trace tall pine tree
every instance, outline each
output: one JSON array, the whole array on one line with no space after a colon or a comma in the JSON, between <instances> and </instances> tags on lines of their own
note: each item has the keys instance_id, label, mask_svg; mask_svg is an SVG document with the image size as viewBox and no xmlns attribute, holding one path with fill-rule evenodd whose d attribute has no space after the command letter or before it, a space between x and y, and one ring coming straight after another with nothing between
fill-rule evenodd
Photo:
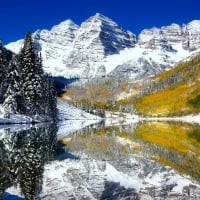
<instances>
[{"instance_id":1,"label":"tall pine tree","mask_svg":"<svg viewBox=\"0 0 200 200\"><path fill-rule=\"evenodd\" d=\"M5 117L9 117L10 114L15 114L19 112L23 112L23 94L21 76L20 69L20 65L18 61L17 56L13 56L13 57L10 63L9 63L7 79L8 81L8 87L6 92L4 96L4 100L3 104L5 112Z\"/></svg>"},{"instance_id":2,"label":"tall pine tree","mask_svg":"<svg viewBox=\"0 0 200 200\"><path fill-rule=\"evenodd\" d=\"M20 59L22 70L22 77L24 93L24 108L25 112L24 114L30 115L43 114L42 109L41 111L41 106L43 95L43 81L44 83L43 75L42 66L38 56L31 37L31 33L27 32L25 39L24 46L20 54Z\"/></svg>"},{"instance_id":3,"label":"tall pine tree","mask_svg":"<svg viewBox=\"0 0 200 200\"><path fill-rule=\"evenodd\" d=\"M57 122L57 113L58 115L57 106L57 96L53 81L50 79L51 80L46 79L44 86L45 92L46 90L44 97L44 106L43 104L44 111L46 114L47 115L51 116L55 122L56 120Z\"/></svg>"},{"instance_id":4,"label":"tall pine tree","mask_svg":"<svg viewBox=\"0 0 200 200\"><path fill-rule=\"evenodd\" d=\"M0 41L0 103L3 103L4 99L3 97L6 91L8 86L7 81L7 69L8 63L6 59L5 50L3 47L1 40Z\"/></svg>"},{"instance_id":5,"label":"tall pine tree","mask_svg":"<svg viewBox=\"0 0 200 200\"><path fill-rule=\"evenodd\" d=\"M42 60L41 55L38 55L37 51L34 45L30 32L27 32L25 39L24 46L20 54L20 59L22 70L23 93L24 95L24 113L28 115L44 115L49 116L55 120L56 119L55 115L57 115L55 92L56 91L52 92L52 87L46 87L48 84L48 80L44 79L44 74L42 66ZM47 101L47 96L49 96L49 98Z\"/></svg>"},{"instance_id":6,"label":"tall pine tree","mask_svg":"<svg viewBox=\"0 0 200 200\"><path fill-rule=\"evenodd\" d=\"M31 33L27 32L24 43L24 45L19 55L20 56L14 56L9 66L9 72L7 73L8 85L6 94L4 95L4 99L5 99L3 103L6 115L8 118L11 114L15 114L17 113L30 116L35 119L50 120L50 119L56 121L57 119L57 106L56 93L52 83L47 79L44 78L44 73L42 67L42 62L41 55L38 55L37 51L32 40ZM6 63L3 55L1 60L0 56L0 61L2 60L2 63ZM0 79L1 77L1 70L0 72Z\"/></svg>"}]
</instances>

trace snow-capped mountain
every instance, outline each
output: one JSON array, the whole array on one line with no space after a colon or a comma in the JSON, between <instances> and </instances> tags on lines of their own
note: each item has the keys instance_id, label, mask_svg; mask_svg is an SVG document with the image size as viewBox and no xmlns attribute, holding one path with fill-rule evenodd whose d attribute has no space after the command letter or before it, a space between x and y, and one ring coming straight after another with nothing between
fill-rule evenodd
<instances>
[{"instance_id":1,"label":"snow-capped mountain","mask_svg":"<svg viewBox=\"0 0 200 200\"><path fill-rule=\"evenodd\" d=\"M67 20L57 25L53 26L51 30L38 30L32 34L39 51L41 51L43 59L43 63L45 71L55 76L59 76L59 75L67 77L71 76L86 77L103 76L107 75L118 76L126 78L139 78L151 75L170 68L176 63L189 56L200 48L200 20L195 20L183 25L173 24L159 28L144 29L137 38L132 32L123 30L119 25L107 17L97 13L85 21L79 26L70 20ZM23 40L19 40L5 46L16 53L18 53L23 44Z\"/></svg>"},{"instance_id":2,"label":"snow-capped mountain","mask_svg":"<svg viewBox=\"0 0 200 200\"><path fill-rule=\"evenodd\" d=\"M182 44L181 45L184 50L192 51L196 50L200 48L200 29L199 31L200 25L200 20L194 20L192 21L186 25L185 23L181 26L177 24L172 24L168 26L164 26L160 28L156 28L146 29L141 32L138 39L138 44L142 47L154 49L164 49L168 51L176 51L178 50L174 47L178 44Z\"/></svg>"}]
</instances>

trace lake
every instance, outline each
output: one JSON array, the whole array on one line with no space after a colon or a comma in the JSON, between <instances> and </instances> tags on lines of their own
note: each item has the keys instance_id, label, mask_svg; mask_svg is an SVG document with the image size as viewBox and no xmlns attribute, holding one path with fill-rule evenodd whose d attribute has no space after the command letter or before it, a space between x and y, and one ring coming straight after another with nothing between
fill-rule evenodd
<instances>
[{"instance_id":1,"label":"lake","mask_svg":"<svg viewBox=\"0 0 200 200\"><path fill-rule=\"evenodd\" d=\"M137 123L114 126L109 126L105 127L104 123L93 125L72 133L66 131L65 136L58 138L57 133L59 129L58 125L54 124L41 124L34 127L20 126L1 127L0 136L0 199L50 199L71 199L88 199L106 199L110 200L145 199L200 199L200 126L196 124L192 124L177 122L156 122L145 121Z\"/></svg>"}]
</instances>

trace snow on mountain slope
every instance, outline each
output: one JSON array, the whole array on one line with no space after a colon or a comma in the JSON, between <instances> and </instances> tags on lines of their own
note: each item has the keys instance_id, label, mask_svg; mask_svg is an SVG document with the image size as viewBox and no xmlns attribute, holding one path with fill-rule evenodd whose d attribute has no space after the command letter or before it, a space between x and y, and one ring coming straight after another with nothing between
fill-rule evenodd
<instances>
[{"instance_id":1,"label":"snow on mountain slope","mask_svg":"<svg viewBox=\"0 0 200 200\"><path fill-rule=\"evenodd\" d=\"M124 30L116 23L107 17L98 13L90 17L79 26L75 24L71 20L67 20L55 26L50 30L38 30L32 35L39 51L41 51L43 59L44 70L54 76L63 76L67 77L74 76L85 78L109 75L116 76L120 76L123 78L139 78L151 75L170 68L176 63L200 49L200 20L194 20L187 24L179 25L174 23L168 26L164 26L160 28L145 29L137 36L129 31ZM23 40L19 40L5 46L7 48L17 53L20 49L23 43Z\"/></svg>"},{"instance_id":2,"label":"snow on mountain slope","mask_svg":"<svg viewBox=\"0 0 200 200\"><path fill-rule=\"evenodd\" d=\"M176 63L187 57L191 55L191 53L181 48L180 44L178 44L173 46L178 51L176 52L169 52L158 49L152 50L145 50L137 45L135 48L126 49L122 50L119 54L112 55L108 57L107 58L104 64L107 74L113 75L116 76L122 76L125 78L141 78L149 76L159 72L161 72L170 68Z\"/></svg>"}]
</instances>

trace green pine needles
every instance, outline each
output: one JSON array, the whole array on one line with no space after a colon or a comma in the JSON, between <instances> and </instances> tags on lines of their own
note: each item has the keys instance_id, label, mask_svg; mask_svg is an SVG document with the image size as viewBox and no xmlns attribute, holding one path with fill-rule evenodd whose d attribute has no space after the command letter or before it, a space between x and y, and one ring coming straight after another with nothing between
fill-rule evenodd
<instances>
[{"instance_id":1,"label":"green pine needles","mask_svg":"<svg viewBox=\"0 0 200 200\"><path fill-rule=\"evenodd\" d=\"M13 55L11 60L8 65L5 56L1 50L3 48L1 44L0 49L0 96L2 100L5 113L5 117L9 118L11 114L20 114L29 116L38 121L43 120L41 121L57 120L57 102L56 93L53 82L47 78L45 78L42 65L42 60L41 56L37 51L33 42L30 32L27 32L25 38L23 47L18 55Z\"/></svg>"}]
</instances>

